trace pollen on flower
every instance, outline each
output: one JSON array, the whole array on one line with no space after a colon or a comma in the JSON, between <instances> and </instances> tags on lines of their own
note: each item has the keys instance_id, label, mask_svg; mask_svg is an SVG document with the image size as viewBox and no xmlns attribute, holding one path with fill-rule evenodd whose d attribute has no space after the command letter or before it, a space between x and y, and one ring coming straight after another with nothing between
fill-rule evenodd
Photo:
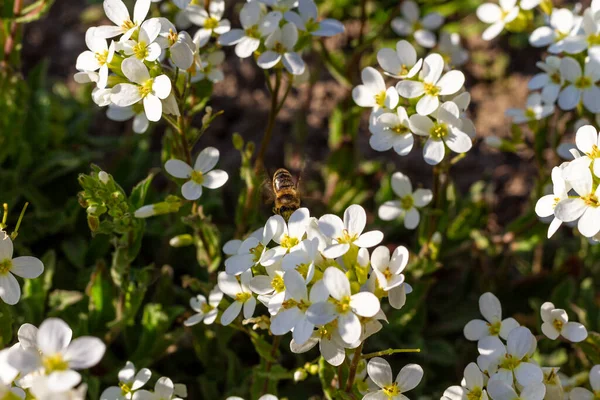
<instances>
[{"instance_id":1,"label":"pollen on flower","mask_svg":"<svg viewBox=\"0 0 600 400\"><path fill-rule=\"evenodd\" d=\"M342 236L337 238L337 240L339 243L343 243L350 244L355 241L358 237L358 235L354 234L355 235L350 235L348 231L345 228L342 233Z\"/></svg>"},{"instance_id":2,"label":"pollen on flower","mask_svg":"<svg viewBox=\"0 0 600 400\"><path fill-rule=\"evenodd\" d=\"M587 156L592 159L600 158L600 149L595 143L592 147L591 151L588 153L586 153Z\"/></svg>"},{"instance_id":3,"label":"pollen on flower","mask_svg":"<svg viewBox=\"0 0 600 400\"><path fill-rule=\"evenodd\" d=\"M191 177L190 177L193 182L199 185L201 185L204 181L204 177L202 172L201 171L193 170L191 173Z\"/></svg>"},{"instance_id":4,"label":"pollen on flower","mask_svg":"<svg viewBox=\"0 0 600 400\"><path fill-rule=\"evenodd\" d=\"M274 51L278 53L284 53L286 49L285 50L285 46L281 43L279 42L276 42L273 48L273 52Z\"/></svg>"},{"instance_id":5,"label":"pollen on flower","mask_svg":"<svg viewBox=\"0 0 600 400\"><path fill-rule=\"evenodd\" d=\"M205 303L201 306L201 310L203 313L207 313L213 309L215 308L210 305L211 304Z\"/></svg>"},{"instance_id":6,"label":"pollen on flower","mask_svg":"<svg viewBox=\"0 0 600 400\"><path fill-rule=\"evenodd\" d=\"M106 63L108 59L108 54L109 54L108 50L104 50L103 52L95 53L95 57L99 64L102 65L106 64Z\"/></svg>"},{"instance_id":7,"label":"pollen on flower","mask_svg":"<svg viewBox=\"0 0 600 400\"><path fill-rule=\"evenodd\" d=\"M136 57L137 58L141 60L145 59L148 55L149 54L146 43L144 41L140 41L132 48L133 52Z\"/></svg>"},{"instance_id":8,"label":"pollen on flower","mask_svg":"<svg viewBox=\"0 0 600 400\"><path fill-rule=\"evenodd\" d=\"M274 289L276 293L280 293L284 291L285 289L285 285L283 279L281 275L276 275L272 281L271 280L271 285L273 289Z\"/></svg>"},{"instance_id":9,"label":"pollen on flower","mask_svg":"<svg viewBox=\"0 0 600 400\"><path fill-rule=\"evenodd\" d=\"M126 396L132 392L130 386L126 384L121 382L119 384L119 389L120 387L123 396Z\"/></svg>"},{"instance_id":10,"label":"pollen on flower","mask_svg":"<svg viewBox=\"0 0 600 400\"><path fill-rule=\"evenodd\" d=\"M250 293L246 292L241 292L237 294L236 293L235 300L236 301L243 303L244 303L249 300L252 296Z\"/></svg>"},{"instance_id":11,"label":"pollen on flower","mask_svg":"<svg viewBox=\"0 0 600 400\"><path fill-rule=\"evenodd\" d=\"M477 400L481 399L482 393L482 389L478 387L473 387L467 394L467 400Z\"/></svg>"},{"instance_id":12,"label":"pollen on flower","mask_svg":"<svg viewBox=\"0 0 600 400\"><path fill-rule=\"evenodd\" d=\"M561 84L561 76L559 72L557 71L550 75L550 79L553 83L557 84Z\"/></svg>"},{"instance_id":13,"label":"pollen on flower","mask_svg":"<svg viewBox=\"0 0 600 400\"><path fill-rule=\"evenodd\" d=\"M383 107L385 106L386 92L384 91L381 92L375 95L375 101L378 106Z\"/></svg>"},{"instance_id":14,"label":"pollen on flower","mask_svg":"<svg viewBox=\"0 0 600 400\"><path fill-rule=\"evenodd\" d=\"M298 264L296 267L296 269L304 279L306 279L308 275L309 268L309 264L304 263L302 264Z\"/></svg>"},{"instance_id":15,"label":"pollen on flower","mask_svg":"<svg viewBox=\"0 0 600 400\"><path fill-rule=\"evenodd\" d=\"M139 87L139 91L141 96L144 97L152 93L153 81L152 79L149 79L141 85Z\"/></svg>"},{"instance_id":16,"label":"pollen on flower","mask_svg":"<svg viewBox=\"0 0 600 400\"><path fill-rule=\"evenodd\" d=\"M261 36L257 25L254 25L246 29L245 30L245 36L252 38L260 39Z\"/></svg>"},{"instance_id":17,"label":"pollen on flower","mask_svg":"<svg viewBox=\"0 0 600 400\"><path fill-rule=\"evenodd\" d=\"M322 338L326 338L330 341L333 333L337 328L337 320L335 320L330 323L322 326L318 328L317 332L318 336Z\"/></svg>"},{"instance_id":18,"label":"pollen on flower","mask_svg":"<svg viewBox=\"0 0 600 400\"><path fill-rule=\"evenodd\" d=\"M579 89L584 89L588 88L592 86L592 82L590 78L586 76L580 76L574 83L575 87Z\"/></svg>"},{"instance_id":19,"label":"pollen on flower","mask_svg":"<svg viewBox=\"0 0 600 400\"><path fill-rule=\"evenodd\" d=\"M596 33L589 36L588 35L587 41L590 47L598 45L600 45L600 33Z\"/></svg>"},{"instance_id":20,"label":"pollen on flower","mask_svg":"<svg viewBox=\"0 0 600 400\"><path fill-rule=\"evenodd\" d=\"M252 253L254 257L253 260L257 264L260 259L262 254L265 247L264 246L262 243L259 243L256 247L252 248L249 251L251 255Z\"/></svg>"},{"instance_id":21,"label":"pollen on flower","mask_svg":"<svg viewBox=\"0 0 600 400\"><path fill-rule=\"evenodd\" d=\"M582 198L587 206L596 207L600 207L600 202L598 198L595 194L596 193L590 193Z\"/></svg>"},{"instance_id":22,"label":"pollen on flower","mask_svg":"<svg viewBox=\"0 0 600 400\"><path fill-rule=\"evenodd\" d=\"M441 139L448 135L448 128L446 124L442 123L437 123L431 128L430 133L430 135L432 138L440 140Z\"/></svg>"},{"instance_id":23,"label":"pollen on flower","mask_svg":"<svg viewBox=\"0 0 600 400\"><path fill-rule=\"evenodd\" d=\"M434 85L435 84L427 83L428 82L424 83L424 91L426 95L434 96L438 96L440 92L440 88Z\"/></svg>"},{"instance_id":24,"label":"pollen on flower","mask_svg":"<svg viewBox=\"0 0 600 400\"><path fill-rule=\"evenodd\" d=\"M12 260L10 259L5 259L1 261L0 262L0 275L3 275L7 273L11 270L12 266Z\"/></svg>"},{"instance_id":25,"label":"pollen on flower","mask_svg":"<svg viewBox=\"0 0 600 400\"><path fill-rule=\"evenodd\" d=\"M488 323L488 330L490 334L490 335L495 336L499 335L499 334L501 330L501 321L496 321L496 322L492 324Z\"/></svg>"},{"instance_id":26,"label":"pollen on flower","mask_svg":"<svg viewBox=\"0 0 600 400\"><path fill-rule=\"evenodd\" d=\"M210 17L206 19L204 23L204 28L212 30L218 27L219 23L219 22L216 18L212 17Z\"/></svg>"},{"instance_id":27,"label":"pollen on flower","mask_svg":"<svg viewBox=\"0 0 600 400\"><path fill-rule=\"evenodd\" d=\"M134 22L132 22L129 18L122 23L121 28L125 31L127 31L135 27L136 26Z\"/></svg>"},{"instance_id":28,"label":"pollen on flower","mask_svg":"<svg viewBox=\"0 0 600 400\"><path fill-rule=\"evenodd\" d=\"M169 43L171 46L175 44L177 42L178 38L178 37L177 33L172 30L174 29L170 29L168 35L167 33L167 38Z\"/></svg>"},{"instance_id":29,"label":"pollen on flower","mask_svg":"<svg viewBox=\"0 0 600 400\"><path fill-rule=\"evenodd\" d=\"M521 362L522 361L518 359L509 354L506 354L504 360L500 363L499 367L502 368L510 370L514 370L515 369L520 365Z\"/></svg>"},{"instance_id":30,"label":"pollen on flower","mask_svg":"<svg viewBox=\"0 0 600 400\"><path fill-rule=\"evenodd\" d=\"M393 275L388 266L383 272L384 277L385 275L386 280L389 280Z\"/></svg>"},{"instance_id":31,"label":"pollen on flower","mask_svg":"<svg viewBox=\"0 0 600 400\"><path fill-rule=\"evenodd\" d=\"M295 246L299 243L299 240L297 238L288 236L289 235L283 235L282 239L281 240L281 246L285 248L289 249Z\"/></svg>"},{"instance_id":32,"label":"pollen on flower","mask_svg":"<svg viewBox=\"0 0 600 400\"><path fill-rule=\"evenodd\" d=\"M319 29L320 25L319 23L312 18L310 18L306 21L305 22L305 27L307 32L313 32Z\"/></svg>"},{"instance_id":33,"label":"pollen on flower","mask_svg":"<svg viewBox=\"0 0 600 400\"><path fill-rule=\"evenodd\" d=\"M410 210L414 205L414 198L410 194L405 196L400 199L401 207L402 209L406 210Z\"/></svg>"},{"instance_id":34,"label":"pollen on flower","mask_svg":"<svg viewBox=\"0 0 600 400\"><path fill-rule=\"evenodd\" d=\"M530 119L536 119L536 115L535 111L531 108L527 108L524 113L527 118Z\"/></svg>"},{"instance_id":35,"label":"pollen on flower","mask_svg":"<svg viewBox=\"0 0 600 400\"><path fill-rule=\"evenodd\" d=\"M410 131L411 130L407 127L403 125L397 125L391 128L390 129L390 130L399 135L403 135L409 133Z\"/></svg>"},{"instance_id":36,"label":"pollen on flower","mask_svg":"<svg viewBox=\"0 0 600 400\"><path fill-rule=\"evenodd\" d=\"M403 76L407 75L409 72L409 71L408 67L404 64L402 64L398 72L398 75Z\"/></svg>"},{"instance_id":37,"label":"pollen on flower","mask_svg":"<svg viewBox=\"0 0 600 400\"><path fill-rule=\"evenodd\" d=\"M385 386L381 389L388 397L392 397L397 396L401 393L397 382L394 382L390 385Z\"/></svg>"},{"instance_id":38,"label":"pollen on flower","mask_svg":"<svg viewBox=\"0 0 600 400\"><path fill-rule=\"evenodd\" d=\"M340 300L334 300L334 303L336 307L337 312L341 314L347 313L350 309L350 298L349 296L345 296Z\"/></svg>"},{"instance_id":39,"label":"pollen on flower","mask_svg":"<svg viewBox=\"0 0 600 400\"><path fill-rule=\"evenodd\" d=\"M43 365L47 374L57 371L63 371L67 370L69 366L67 362L63 358L62 354L56 352L56 354L48 356L43 357L42 361L42 365Z\"/></svg>"}]
</instances>

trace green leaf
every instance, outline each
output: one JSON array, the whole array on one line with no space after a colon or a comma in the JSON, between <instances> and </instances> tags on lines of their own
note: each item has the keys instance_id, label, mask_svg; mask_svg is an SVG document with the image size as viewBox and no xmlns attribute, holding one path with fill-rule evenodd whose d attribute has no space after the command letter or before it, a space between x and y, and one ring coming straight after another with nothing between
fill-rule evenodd
<instances>
[{"instance_id":1,"label":"green leaf","mask_svg":"<svg viewBox=\"0 0 600 400\"><path fill-rule=\"evenodd\" d=\"M88 306L89 312L89 322L90 332L103 332L105 327L108 322L114 319L115 315L115 309L113 303L113 299L115 296L114 289L108 273L104 265L100 262L92 274L88 288L89 302Z\"/></svg>"},{"instance_id":2,"label":"green leaf","mask_svg":"<svg viewBox=\"0 0 600 400\"><path fill-rule=\"evenodd\" d=\"M145 199L154 176L151 172L145 179L141 181L133 188L131 193L129 197L130 209L133 212L139 208L144 205Z\"/></svg>"}]
</instances>

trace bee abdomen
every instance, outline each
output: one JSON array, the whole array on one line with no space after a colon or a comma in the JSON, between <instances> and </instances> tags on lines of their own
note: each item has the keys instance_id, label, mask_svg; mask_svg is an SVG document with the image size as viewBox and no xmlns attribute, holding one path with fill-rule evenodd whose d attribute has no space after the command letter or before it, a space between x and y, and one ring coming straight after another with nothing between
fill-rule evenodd
<instances>
[{"instance_id":1,"label":"bee abdomen","mask_svg":"<svg viewBox=\"0 0 600 400\"><path fill-rule=\"evenodd\" d=\"M299 207L300 203L300 199L298 197L295 193L281 193L277 198L278 203L282 205L288 206L293 206L297 205Z\"/></svg>"},{"instance_id":2,"label":"bee abdomen","mask_svg":"<svg viewBox=\"0 0 600 400\"><path fill-rule=\"evenodd\" d=\"M275 172L273 177L274 189L276 192L285 189L291 189L291 188L295 189L296 185L290 172L285 169L281 168Z\"/></svg>"}]
</instances>

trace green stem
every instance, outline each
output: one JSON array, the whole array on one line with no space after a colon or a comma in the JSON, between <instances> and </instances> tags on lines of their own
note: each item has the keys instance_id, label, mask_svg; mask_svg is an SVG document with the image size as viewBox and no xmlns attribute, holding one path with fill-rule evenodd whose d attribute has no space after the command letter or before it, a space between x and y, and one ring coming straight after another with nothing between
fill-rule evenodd
<instances>
[{"instance_id":1,"label":"green stem","mask_svg":"<svg viewBox=\"0 0 600 400\"><path fill-rule=\"evenodd\" d=\"M420 349L416 348L418 349L389 349L381 351L366 354L362 355L362 359L365 360L375 357L378 357L390 355L398 353L419 353Z\"/></svg>"},{"instance_id":2,"label":"green stem","mask_svg":"<svg viewBox=\"0 0 600 400\"><path fill-rule=\"evenodd\" d=\"M29 204L30 203L26 202L21 212L14 230L11 234L11 239L13 239L13 240L17 237L20 226L26 210Z\"/></svg>"},{"instance_id":3,"label":"green stem","mask_svg":"<svg viewBox=\"0 0 600 400\"><path fill-rule=\"evenodd\" d=\"M364 344L364 342L362 342L355 350L353 359L350 367L348 379L346 384L345 393L352 393L352 390L357 371L358 365L361 359L361 355Z\"/></svg>"}]
</instances>

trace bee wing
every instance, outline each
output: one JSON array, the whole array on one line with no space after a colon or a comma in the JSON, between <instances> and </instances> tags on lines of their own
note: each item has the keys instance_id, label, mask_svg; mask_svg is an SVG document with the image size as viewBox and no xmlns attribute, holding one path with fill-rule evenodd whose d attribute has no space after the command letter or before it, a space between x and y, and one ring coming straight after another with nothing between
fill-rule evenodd
<instances>
[{"instance_id":1,"label":"bee wing","mask_svg":"<svg viewBox=\"0 0 600 400\"><path fill-rule=\"evenodd\" d=\"M262 182L260 186L261 193L262 195L262 199L264 204L269 204L274 202L276 197L274 192L273 190L272 179L268 178L265 178Z\"/></svg>"}]
</instances>

